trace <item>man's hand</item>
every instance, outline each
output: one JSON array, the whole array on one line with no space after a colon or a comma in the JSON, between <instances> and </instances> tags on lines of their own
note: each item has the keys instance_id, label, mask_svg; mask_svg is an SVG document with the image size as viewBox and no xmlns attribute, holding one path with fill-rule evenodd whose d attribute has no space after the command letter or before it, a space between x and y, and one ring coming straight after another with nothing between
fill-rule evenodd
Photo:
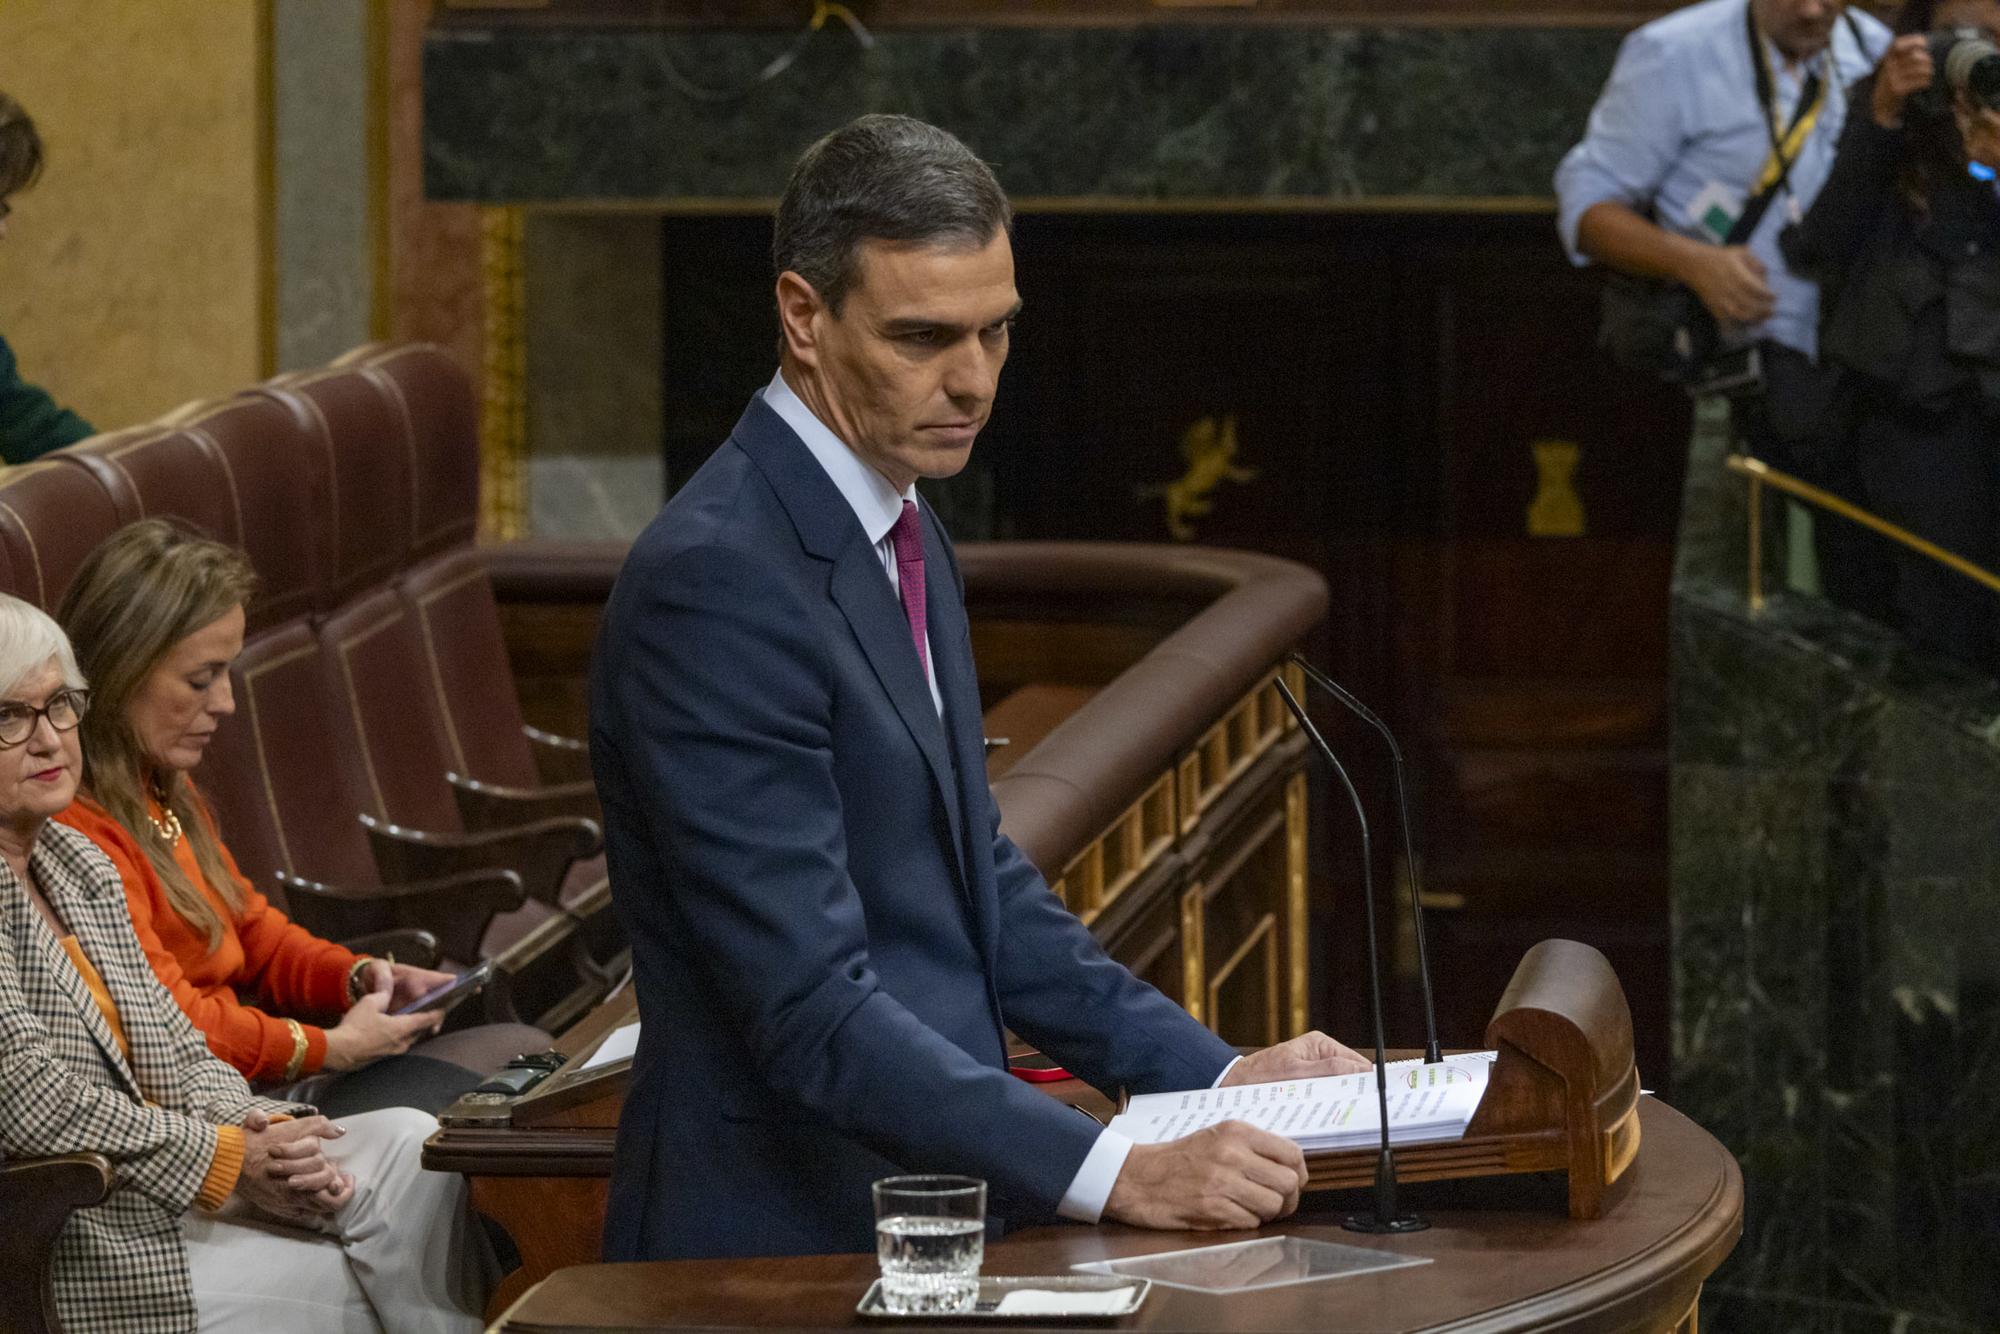
<instances>
[{"instance_id":1,"label":"man's hand","mask_svg":"<svg viewBox=\"0 0 2000 1334\"><path fill-rule=\"evenodd\" d=\"M1934 65L1927 37L1923 34L1906 34L1893 42L1878 68L1875 78L1871 110L1876 124L1889 129L1901 128L1904 106L1909 96L1929 86L1934 79Z\"/></svg>"},{"instance_id":2,"label":"man's hand","mask_svg":"<svg viewBox=\"0 0 2000 1334\"><path fill-rule=\"evenodd\" d=\"M1259 1051L1236 1062L1220 1083L1226 1086L1358 1073L1372 1069L1372 1062L1355 1051L1319 1031L1312 1031L1283 1043Z\"/></svg>"},{"instance_id":3,"label":"man's hand","mask_svg":"<svg viewBox=\"0 0 2000 1334\"><path fill-rule=\"evenodd\" d=\"M1229 1121L1164 1144L1136 1145L1131 1149L1106 1201L1104 1217L1146 1228L1215 1230L1253 1228L1293 1212L1308 1178L1302 1154L1296 1143L1238 1121Z\"/></svg>"},{"instance_id":4,"label":"man's hand","mask_svg":"<svg viewBox=\"0 0 2000 1334\"><path fill-rule=\"evenodd\" d=\"M1743 325L1758 324L1771 317L1775 309L1775 297L1766 280L1766 269L1762 262L1744 246L1715 246L1692 242L1683 253L1680 277L1719 321Z\"/></svg>"},{"instance_id":5,"label":"man's hand","mask_svg":"<svg viewBox=\"0 0 2000 1334\"><path fill-rule=\"evenodd\" d=\"M319 1115L274 1123L265 1113L254 1109L247 1113L244 1122L245 1155L234 1193L265 1214L290 1222L310 1226L338 1211L352 1195L353 1181L325 1158L321 1141L339 1138L345 1131Z\"/></svg>"}]
</instances>

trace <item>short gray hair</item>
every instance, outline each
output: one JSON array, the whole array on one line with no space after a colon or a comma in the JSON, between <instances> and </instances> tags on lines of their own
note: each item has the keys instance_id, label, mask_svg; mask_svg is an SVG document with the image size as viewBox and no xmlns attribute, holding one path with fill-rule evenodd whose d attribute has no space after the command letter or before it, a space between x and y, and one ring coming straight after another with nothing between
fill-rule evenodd
<instances>
[{"instance_id":1,"label":"short gray hair","mask_svg":"<svg viewBox=\"0 0 2000 1334\"><path fill-rule=\"evenodd\" d=\"M949 132L909 117L871 113L814 142L794 167L776 214L773 239L775 273L796 272L810 284L835 315L854 280L858 247L862 241L925 242L983 247L1002 231L1011 233L1012 207L989 166Z\"/></svg>"},{"instance_id":2,"label":"short gray hair","mask_svg":"<svg viewBox=\"0 0 2000 1334\"><path fill-rule=\"evenodd\" d=\"M38 608L16 597L0 593L0 693L11 692L53 660L61 670L64 688L83 689L86 684L67 637L55 620Z\"/></svg>"}]
</instances>

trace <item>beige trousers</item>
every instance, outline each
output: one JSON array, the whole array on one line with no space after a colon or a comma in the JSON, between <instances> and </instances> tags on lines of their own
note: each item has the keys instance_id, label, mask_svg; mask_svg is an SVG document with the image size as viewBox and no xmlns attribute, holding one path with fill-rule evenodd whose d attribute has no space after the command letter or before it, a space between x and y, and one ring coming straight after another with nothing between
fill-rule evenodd
<instances>
[{"instance_id":1,"label":"beige trousers","mask_svg":"<svg viewBox=\"0 0 2000 1334\"><path fill-rule=\"evenodd\" d=\"M347 1134L327 1144L327 1155L356 1178L355 1196L324 1232L310 1232L252 1218L234 1206L215 1214L189 1213L183 1227L201 1334L475 1334L484 1327L483 1305L496 1275L490 1247L467 1207L462 1177L422 1169L420 1147L437 1126L431 1115L406 1108L389 1108L341 1119Z\"/></svg>"}]
</instances>

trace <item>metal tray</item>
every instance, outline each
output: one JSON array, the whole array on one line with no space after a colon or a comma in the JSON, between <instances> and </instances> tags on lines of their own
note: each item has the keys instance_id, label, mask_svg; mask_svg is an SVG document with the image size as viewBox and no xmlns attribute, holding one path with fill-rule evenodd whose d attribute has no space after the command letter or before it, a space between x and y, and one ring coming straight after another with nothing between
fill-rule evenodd
<instances>
[{"instance_id":1,"label":"metal tray","mask_svg":"<svg viewBox=\"0 0 2000 1334\"><path fill-rule=\"evenodd\" d=\"M1071 1274L1046 1276L981 1276L973 1308L955 1313L892 1313L881 1304L879 1279L872 1284L856 1308L858 1314L869 1319L931 1323L942 1321L1036 1321L1110 1321L1138 1311L1150 1291L1151 1279L1124 1276ZM1050 1310L1001 1314L997 1306L1010 1291L1031 1290L1059 1293L1094 1293L1129 1289L1129 1299L1115 1310L1066 1312Z\"/></svg>"}]
</instances>

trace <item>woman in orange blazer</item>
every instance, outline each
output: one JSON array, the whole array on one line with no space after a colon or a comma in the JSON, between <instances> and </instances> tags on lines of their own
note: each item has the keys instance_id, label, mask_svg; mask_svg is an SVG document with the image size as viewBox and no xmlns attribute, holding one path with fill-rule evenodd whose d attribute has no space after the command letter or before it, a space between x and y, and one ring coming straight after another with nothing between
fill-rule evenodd
<instances>
[{"instance_id":1,"label":"woman in orange blazer","mask_svg":"<svg viewBox=\"0 0 2000 1334\"><path fill-rule=\"evenodd\" d=\"M526 1026L493 1026L426 1041L443 1019L438 1013L398 1017L391 1011L450 979L448 974L357 955L292 923L243 877L190 778L216 728L234 710L228 668L242 648L245 604L255 577L241 553L153 519L120 529L85 561L59 610L83 669L97 687L85 727L85 790L58 819L90 837L119 869L135 929L154 971L217 1054L259 1086L283 1089L337 1117L397 1104L436 1112L485 1078L477 1058L543 1049L547 1036Z\"/></svg>"}]
</instances>

